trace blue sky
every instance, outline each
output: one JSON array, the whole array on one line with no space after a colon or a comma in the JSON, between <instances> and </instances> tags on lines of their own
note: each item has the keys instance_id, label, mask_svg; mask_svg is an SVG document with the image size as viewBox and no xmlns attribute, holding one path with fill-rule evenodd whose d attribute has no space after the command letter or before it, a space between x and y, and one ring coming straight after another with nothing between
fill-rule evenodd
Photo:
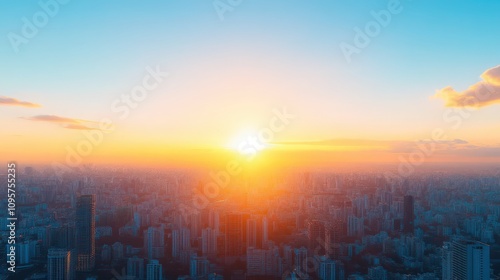
<instances>
[{"instance_id":1,"label":"blue sky","mask_svg":"<svg viewBox=\"0 0 500 280\"><path fill-rule=\"evenodd\" d=\"M16 54L9 40L10 31L20 35L24 17L30 19L42 9L38 1L0 1L0 95L42 104L36 113L95 120L109 114L111 102L138 83L144 75L146 67L159 65L173 75L168 83L124 125L127 129L150 133L159 129L178 129L179 118L185 122L177 141L183 141L204 130L200 126L221 124L228 116L219 112L223 107L234 113L235 122L221 128L221 137L227 137L238 128L237 121L258 123L266 118L271 106L287 105L301 115L296 130L283 135L286 140L314 140L331 138L414 139L425 137L430 129L442 123L443 100L430 99L436 91L451 85L459 92L479 81L483 72L500 64L500 38L498 34L500 1L399 1L403 11L392 15L390 23L358 54L353 54L351 63L347 62L339 46L343 41L352 44L356 27L363 28L373 19L372 11L386 10L389 1L243 1L220 19L211 1L68 1L27 44L21 44ZM468 138L479 124L486 130L494 128L500 116L497 106L493 105L481 109L463 130L452 135L458 138ZM0 118L21 125L20 117L31 116L34 112L0 108ZM155 118L163 109L169 117ZM491 142L496 135L484 138L484 142ZM206 123L197 122L196 117L206 119ZM211 135L212 142L223 141ZM250 112L258 112L253 120ZM212 105L220 100L223 105ZM377 125L367 125L368 121Z\"/></svg>"}]
</instances>

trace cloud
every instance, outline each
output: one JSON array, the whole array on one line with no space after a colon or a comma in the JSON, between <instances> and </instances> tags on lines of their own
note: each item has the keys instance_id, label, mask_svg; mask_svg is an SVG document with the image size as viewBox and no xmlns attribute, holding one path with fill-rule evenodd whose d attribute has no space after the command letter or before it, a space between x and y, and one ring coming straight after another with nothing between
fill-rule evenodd
<instances>
[{"instance_id":1,"label":"cloud","mask_svg":"<svg viewBox=\"0 0 500 280\"><path fill-rule=\"evenodd\" d=\"M95 129L84 125L78 124L66 124L68 125L64 125L63 127L68 129L83 130L90 130Z\"/></svg>"},{"instance_id":2,"label":"cloud","mask_svg":"<svg viewBox=\"0 0 500 280\"><path fill-rule=\"evenodd\" d=\"M35 116L22 118L24 119L32 121L45 122L61 124L62 128L81 130L88 130L95 129L84 124L87 123L96 123L92 121L70 118L57 116L55 115L39 115Z\"/></svg>"},{"instance_id":3,"label":"cloud","mask_svg":"<svg viewBox=\"0 0 500 280\"><path fill-rule=\"evenodd\" d=\"M61 117L53 115L38 115L36 116L24 118L25 119L35 121L51 122L60 123L72 123L77 124L82 122L76 119Z\"/></svg>"},{"instance_id":4,"label":"cloud","mask_svg":"<svg viewBox=\"0 0 500 280\"><path fill-rule=\"evenodd\" d=\"M9 106L17 106L33 108L41 107L41 105L34 103L23 101L21 101L17 99L3 96L0 96L0 105Z\"/></svg>"},{"instance_id":5,"label":"cloud","mask_svg":"<svg viewBox=\"0 0 500 280\"><path fill-rule=\"evenodd\" d=\"M444 99L446 107L468 107L479 108L498 103L500 103L500 65L487 70L481 75L482 81L479 82L472 85L467 89L462 92L458 92L450 86L444 88L438 91L433 97Z\"/></svg>"}]
</instances>

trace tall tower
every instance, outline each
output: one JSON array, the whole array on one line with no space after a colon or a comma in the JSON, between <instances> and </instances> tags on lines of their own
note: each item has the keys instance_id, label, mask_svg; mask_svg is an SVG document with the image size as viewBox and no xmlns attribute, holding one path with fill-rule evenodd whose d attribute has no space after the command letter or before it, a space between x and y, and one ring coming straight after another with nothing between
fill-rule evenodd
<instances>
[{"instance_id":1,"label":"tall tower","mask_svg":"<svg viewBox=\"0 0 500 280\"><path fill-rule=\"evenodd\" d=\"M406 233L414 233L414 200L413 196L409 195L405 196L404 195L403 214L403 232Z\"/></svg>"},{"instance_id":2,"label":"tall tower","mask_svg":"<svg viewBox=\"0 0 500 280\"><path fill-rule=\"evenodd\" d=\"M74 257L71 252L65 249L52 248L48 250L47 273L47 280L71 280L75 279L75 270L72 259Z\"/></svg>"},{"instance_id":3,"label":"tall tower","mask_svg":"<svg viewBox=\"0 0 500 280\"><path fill-rule=\"evenodd\" d=\"M92 271L95 266L95 202L96 200L95 195L84 195L77 198L76 215L76 238L77 260L77 271L88 272Z\"/></svg>"},{"instance_id":4,"label":"tall tower","mask_svg":"<svg viewBox=\"0 0 500 280\"><path fill-rule=\"evenodd\" d=\"M225 257L227 258L238 257L244 255L245 251L244 244L244 237L243 227L246 223L242 214L238 213L228 213L225 217ZM228 259L225 260L228 261Z\"/></svg>"}]
</instances>

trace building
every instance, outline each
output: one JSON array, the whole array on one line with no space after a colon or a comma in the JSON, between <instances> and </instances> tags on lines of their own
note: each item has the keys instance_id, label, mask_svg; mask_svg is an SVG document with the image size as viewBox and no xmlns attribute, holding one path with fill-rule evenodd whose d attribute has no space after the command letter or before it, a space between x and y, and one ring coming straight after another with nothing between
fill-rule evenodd
<instances>
[{"instance_id":1,"label":"building","mask_svg":"<svg viewBox=\"0 0 500 280\"><path fill-rule=\"evenodd\" d=\"M307 249L303 247L299 248L301 249L295 248L294 251L294 271L307 274L307 267L308 269L307 262Z\"/></svg>"},{"instance_id":2,"label":"building","mask_svg":"<svg viewBox=\"0 0 500 280\"><path fill-rule=\"evenodd\" d=\"M190 231L188 228L183 228L179 229L176 229L172 230L172 255L175 260L180 260L181 258L181 253L189 250L191 246Z\"/></svg>"},{"instance_id":3,"label":"building","mask_svg":"<svg viewBox=\"0 0 500 280\"><path fill-rule=\"evenodd\" d=\"M159 227L150 227L144 231L144 247L145 253L148 259L159 259L164 257L165 253L164 234L164 230L163 226Z\"/></svg>"},{"instance_id":4,"label":"building","mask_svg":"<svg viewBox=\"0 0 500 280\"><path fill-rule=\"evenodd\" d=\"M318 277L322 280L343 280L344 278L344 268L342 263L338 261L335 261L329 258L325 257L321 257L320 262L318 274Z\"/></svg>"},{"instance_id":5,"label":"building","mask_svg":"<svg viewBox=\"0 0 500 280\"><path fill-rule=\"evenodd\" d=\"M71 251L65 249L53 248L48 250L47 273L47 280L71 280L75 279L75 275L74 258Z\"/></svg>"},{"instance_id":6,"label":"building","mask_svg":"<svg viewBox=\"0 0 500 280\"><path fill-rule=\"evenodd\" d=\"M262 249L256 249L252 247L247 248L247 276L273 276L277 277L281 276L283 269L283 261L279 254L279 249L275 246L271 248L266 250Z\"/></svg>"},{"instance_id":7,"label":"building","mask_svg":"<svg viewBox=\"0 0 500 280\"><path fill-rule=\"evenodd\" d=\"M144 259L135 256L131 258L128 258L127 263L127 276L130 277L134 277L131 279L139 280L143 280L144 278Z\"/></svg>"},{"instance_id":8,"label":"building","mask_svg":"<svg viewBox=\"0 0 500 280\"><path fill-rule=\"evenodd\" d=\"M147 280L162 280L163 278L162 266L159 262L158 260L150 260L148 264L147 265Z\"/></svg>"},{"instance_id":9,"label":"building","mask_svg":"<svg viewBox=\"0 0 500 280\"><path fill-rule=\"evenodd\" d=\"M323 222L317 220L313 220L308 222L308 245L310 250L314 250L319 247L321 249L319 253L319 254L323 254L324 252L325 240L324 242L325 234L325 227L323 223Z\"/></svg>"},{"instance_id":10,"label":"building","mask_svg":"<svg viewBox=\"0 0 500 280\"><path fill-rule=\"evenodd\" d=\"M203 256L207 256L211 258L216 256L217 252L217 241L218 231L214 229L210 228L206 228L202 230L202 252Z\"/></svg>"},{"instance_id":11,"label":"building","mask_svg":"<svg viewBox=\"0 0 500 280\"><path fill-rule=\"evenodd\" d=\"M209 262L206 257L200 257L196 255L198 254L192 254L190 260L190 275L191 279L195 280L196 279L206 279L209 273Z\"/></svg>"},{"instance_id":12,"label":"building","mask_svg":"<svg viewBox=\"0 0 500 280\"><path fill-rule=\"evenodd\" d=\"M239 213L229 213L225 216L224 223L225 245L225 252L226 262L231 262L231 258L232 259L245 255L245 246L244 241L245 233L243 229L246 224L246 220L243 214Z\"/></svg>"},{"instance_id":13,"label":"building","mask_svg":"<svg viewBox=\"0 0 500 280\"><path fill-rule=\"evenodd\" d=\"M78 196L76 208L76 238L77 260L77 270L79 271L88 272L93 270L95 266L95 202L96 200L95 195L84 195L79 197Z\"/></svg>"},{"instance_id":14,"label":"building","mask_svg":"<svg viewBox=\"0 0 500 280\"><path fill-rule=\"evenodd\" d=\"M490 279L490 252L489 245L477 241L461 240L456 240L451 243L446 243L443 247L443 266L442 275L444 280L485 280Z\"/></svg>"},{"instance_id":15,"label":"building","mask_svg":"<svg viewBox=\"0 0 500 280\"><path fill-rule=\"evenodd\" d=\"M409 195L405 196L404 195L403 210L403 232L409 234L413 234L414 232L414 200L413 196Z\"/></svg>"}]
</instances>

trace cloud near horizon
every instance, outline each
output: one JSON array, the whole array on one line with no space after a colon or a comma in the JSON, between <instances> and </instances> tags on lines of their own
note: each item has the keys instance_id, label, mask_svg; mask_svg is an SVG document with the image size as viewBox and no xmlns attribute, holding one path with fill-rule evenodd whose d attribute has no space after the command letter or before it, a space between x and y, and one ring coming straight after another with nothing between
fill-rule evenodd
<instances>
[{"instance_id":1,"label":"cloud near horizon","mask_svg":"<svg viewBox=\"0 0 500 280\"><path fill-rule=\"evenodd\" d=\"M326 151L330 148L335 150L335 147L357 147L359 151L372 152L380 151L395 154L409 154L419 150L421 146L434 151L431 156L448 155L456 155L468 157L500 157L500 145L484 146L486 145L475 145L465 140L461 139L434 141L429 140L407 141L376 140L364 139L328 139L330 140L316 141L284 142L277 142L273 144L288 146L299 146L305 149L314 149L317 147L323 147Z\"/></svg>"},{"instance_id":2,"label":"cloud near horizon","mask_svg":"<svg viewBox=\"0 0 500 280\"><path fill-rule=\"evenodd\" d=\"M434 97L444 99L446 107L468 107L479 108L498 103L500 103L500 65L487 70L480 76L483 80L472 85L467 89L462 92L457 92L453 87L449 86L437 91Z\"/></svg>"},{"instance_id":3,"label":"cloud near horizon","mask_svg":"<svg viewBox=\"0 0 500 280\"><path fill-rule=\"evenodd\" d=\"M18 106L31 108L35 108L42 107L40 104L32 103L33 102L21 101L20 100L13 98L4 96L0 96L0 105L9 106Z\"/></svg>"},{"instance_id":4,"label":"cloud near horizon","mask_svg":"<svg viewBox=\"0 0 500 280\"><path fill-rule=\"evenodd\" d=\"M32 121L45 122L61 124L62 127L67 129L86 130L90 130L95 128L93 128L85 125L84 123L96 123L92 121L70 118L57 116L55 115L36 115L38 116L26 117L22 118L28 120Z\"/></svg>"}]
</instances>

